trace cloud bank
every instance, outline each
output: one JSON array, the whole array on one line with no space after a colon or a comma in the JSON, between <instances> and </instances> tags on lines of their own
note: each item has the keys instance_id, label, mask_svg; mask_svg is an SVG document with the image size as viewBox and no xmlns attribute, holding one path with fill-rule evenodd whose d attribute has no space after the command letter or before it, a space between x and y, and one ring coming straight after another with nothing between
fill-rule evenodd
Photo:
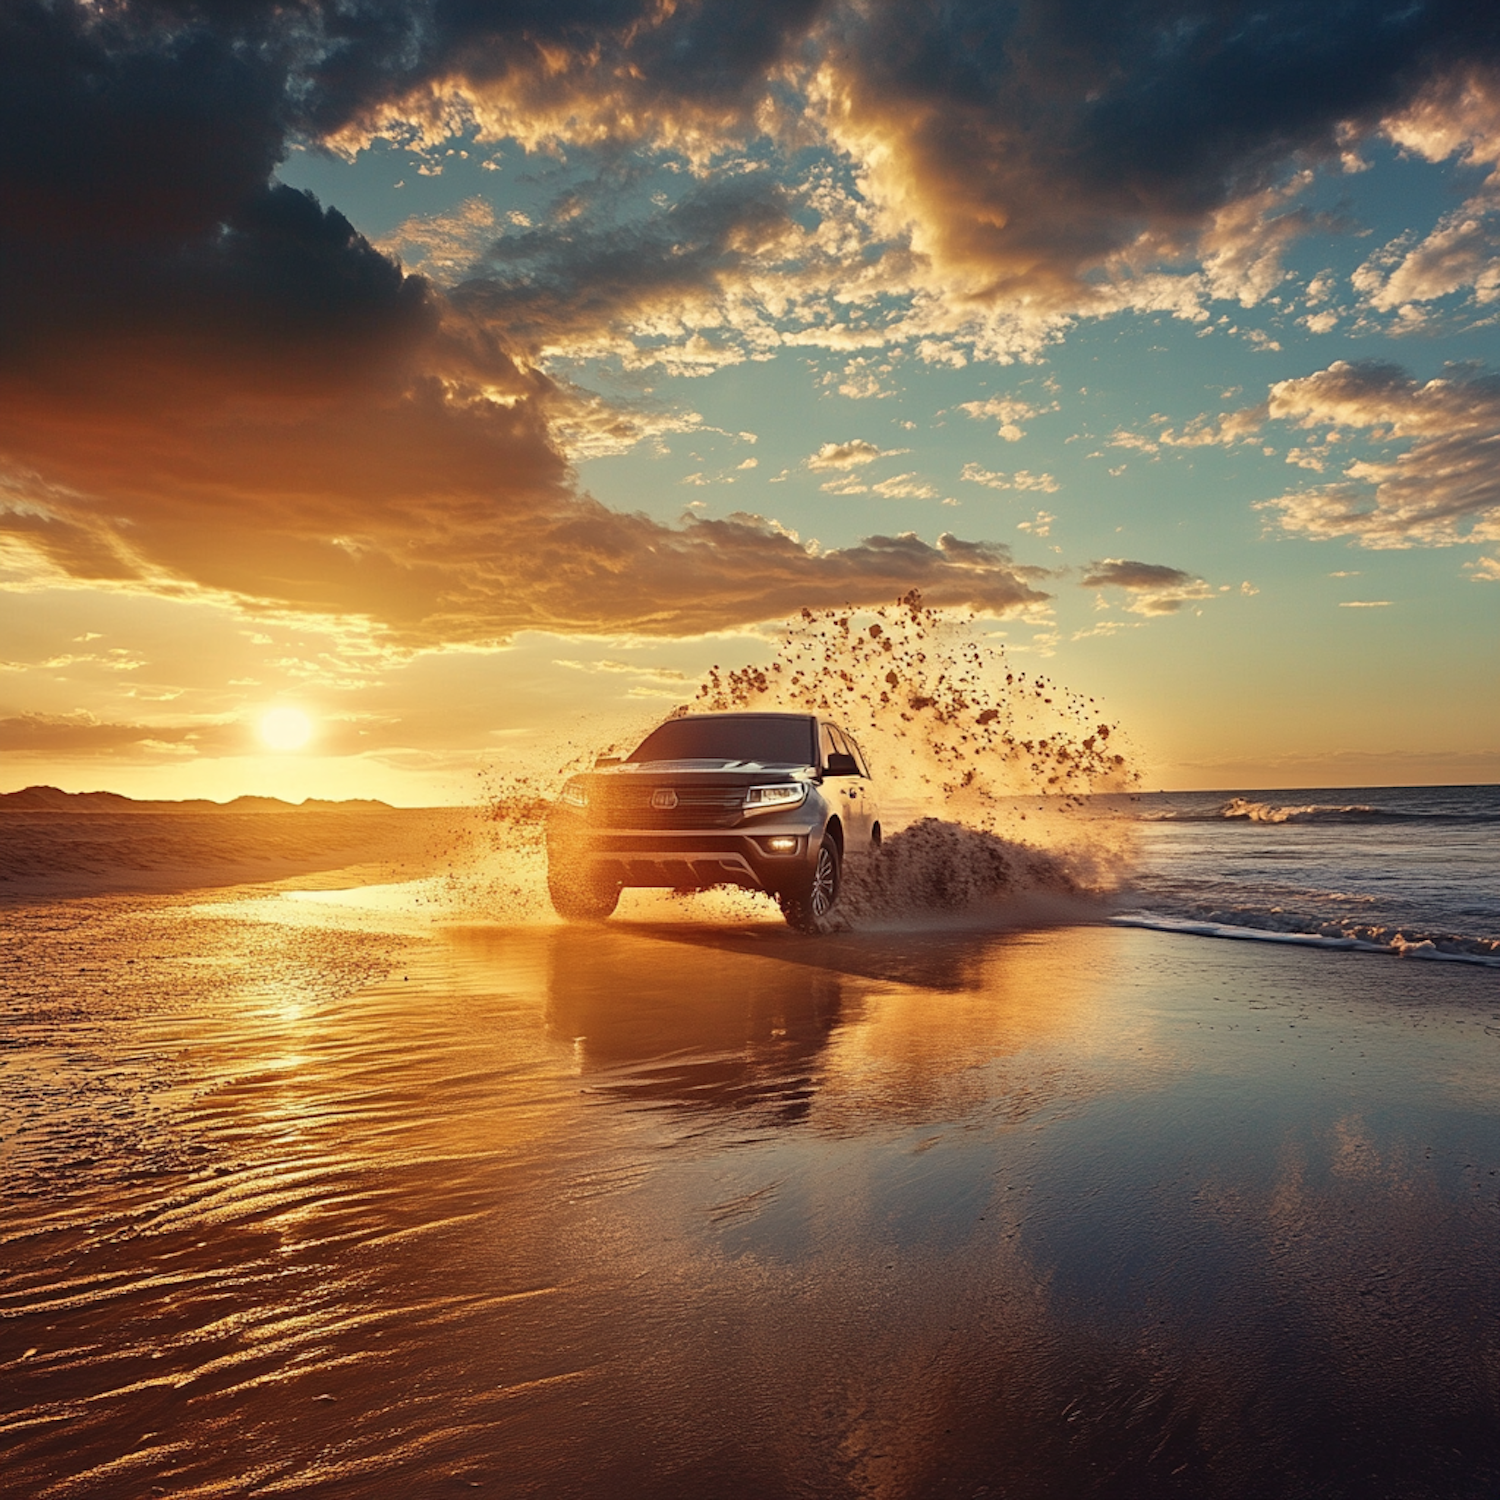
<instances>
[{"instance_id":1,"label":"cloud bank","mask_svg":"<svg viewBox=\"0 0 1500 1500\"><path fill-rule=\"evenodd\" d=\"M928 361L1025 357L1070 320L1133 306L1200 318L1206 296L1265 297L1301 224L1291 203L1299 174L1381 131L1431 156L1492 160L1500 15L1456 0L1352 0L1335 8L1292 0L1206 11L1175 0L1100 6L1080 0L948 4L603 0L498 7L389 0L248 0L212 7L162 0L12 0L0 26L0 546L54 576L358 619L406 644L498 640L520 628L670 634L721 629L806 605L879 600L918 586L930 600L1005 613L1045 597L999 546L881 536L824 552L753 516L671 526L609 510L578 490L566 453L580 442L630 442L631 420L547 373L550 356L596 353L685 374L795 346L860 351L903 340ZM427 276L411 275L338 213L274 179L293 143L351 151L381 134L422 152L464 131L528 145L671 154L683 186L670 202L622 216L620 194L559 206L540 226L496 226L480 213L424 228ZM1277 414L1299 422L1376 420L1415 440L1406 456L1346 475L1346 485L1277 501L1290 528L1383 544L1495 535L1494 499L1478 460L1496 397L1479 376L1421 388L1335 368L1279 388ZM1447 285L1492 294L1488 199L1371 274L1371 305L1405 304ZM1039 410L983 408L1004 437Z\"/></svg>"},{"instance_id":2,"label":"cloud bank","mask_svg":"<svg viewBox=\"0 0 1500 1500\"><path fill-rule=\"evenodd\" d=\"M1286 530L1316 537L1348 537L1369 548L1401 548L1417 545L1439 546L1500 540L1500 376L1466 369L1423 384L1397 366L1383 363L1353 364L1341 361L1307 377L1280 382L1271 388L1269 415L1308 429L1357 430L1386 444L1405 440L1410 446L1390 458L1352 460L1338 482L1286 494L1267 502Z\"/></svg>"}]
</instances>

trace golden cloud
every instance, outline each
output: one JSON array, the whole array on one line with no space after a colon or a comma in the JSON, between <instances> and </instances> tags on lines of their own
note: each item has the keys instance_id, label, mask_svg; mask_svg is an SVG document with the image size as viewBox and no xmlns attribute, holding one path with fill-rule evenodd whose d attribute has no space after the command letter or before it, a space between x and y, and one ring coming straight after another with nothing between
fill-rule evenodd
<instances>
[{"instance_id":1,"label":"golden cloud","mask_svg":"<svg viewBox=\"0 0 1500 1500\"><path fill-rule=\"evenodd\" d=\"M1358 429L1384 442L1409 442L1407 449L1388 459L1350 461L1340 482L1282 495L1261 505L1279 512L1283 529L1317 537L1349 537L1369 548L1401 548L1416 545L1441 546L1500 539L1500 465L1495 461L1500 438L1500 377L1466 369L1422 384L1393 364L1353 364L1340 361L1315 374L1274 384L1270 393L1269 416L1306 428Z\"/></svg>"}]
</instances>

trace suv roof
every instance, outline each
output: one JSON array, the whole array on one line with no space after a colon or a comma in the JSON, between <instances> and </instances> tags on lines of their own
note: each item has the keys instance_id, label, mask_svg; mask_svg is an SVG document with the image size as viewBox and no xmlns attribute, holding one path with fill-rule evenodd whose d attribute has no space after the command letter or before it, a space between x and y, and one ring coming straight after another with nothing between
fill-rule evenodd
<instances>
[{"instance_id":1,"label":"suv roof","mask_svg":"<svg viewBox=\"0 0 1500 1500\"><path fill-rule=\"evenodd\" d=\"M776 711L746 710L733 710L720 712L692 713L675 716L677 720L690 719L757 718L796 720L811 720L819 716L813 714Z\"/></svg>"}]
</instances>

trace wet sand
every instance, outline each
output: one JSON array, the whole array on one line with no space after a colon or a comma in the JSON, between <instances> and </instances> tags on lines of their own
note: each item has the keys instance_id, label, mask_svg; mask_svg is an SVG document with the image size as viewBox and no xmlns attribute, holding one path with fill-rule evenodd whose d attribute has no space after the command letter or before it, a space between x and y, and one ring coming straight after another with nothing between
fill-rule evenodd
<instances>
[{"instance_id":1,"label":"wet sand","mask_svg":"<svg viewBox=\"0 0 1500 1500\"><path fill-rule=\"evenodd\" d=\"M662 920L643 902L604 928L432 926L398 890L91 897L11 906L0 924L0 1492L23 1496L977 1496L1481 1496L1500 1487L1500 995L1490 970L1084 926L998 935L929 932L800 939L775 922Z\"/></svg>"}]
</instances>

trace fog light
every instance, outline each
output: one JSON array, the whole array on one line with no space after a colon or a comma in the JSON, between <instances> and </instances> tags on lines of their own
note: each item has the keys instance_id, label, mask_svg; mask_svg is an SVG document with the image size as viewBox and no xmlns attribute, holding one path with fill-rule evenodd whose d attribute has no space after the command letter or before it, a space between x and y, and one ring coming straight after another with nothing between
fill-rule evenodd
<instances>
[{"instance_id":1,"label":"fog light","mask_svg":"<svg viewBox=\"0 0 1500 1500\"><path fill-rule=\"evenodd\" d=\"M793 837L772 837L766 843L771 852L786 853L794 852L797 846L797 839Z\"/></svg>"}]
</instances>

